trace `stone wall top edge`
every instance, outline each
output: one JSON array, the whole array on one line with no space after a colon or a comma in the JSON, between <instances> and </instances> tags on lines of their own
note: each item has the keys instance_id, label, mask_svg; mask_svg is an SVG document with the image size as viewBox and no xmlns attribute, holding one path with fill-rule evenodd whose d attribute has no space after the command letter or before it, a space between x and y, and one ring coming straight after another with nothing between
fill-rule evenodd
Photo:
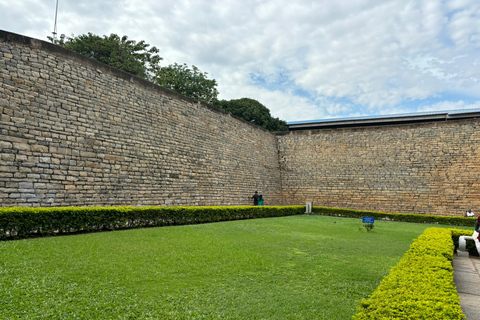
<instances>
[{"instance_id":1,"label":"stone wall top edge","mask_svg":"<svg viewBox=\"0 0 480 320\"><path fill-rule=\"evenodd\" d=\"M88 57L49 42L2 30L0 30L0 40L9 43L15 43L29 47L32 49L36 49L53 53L100 70L127 81L132 82L147 87L153 88L165 95L170 96L193 103L195 103L195 100L169 89L160 86L118 69Z\"/></svg>"},{"instance_id":2,"label":"stone wall top edge","mask_svg":"<svg viewBox=\"0 0 480 320\"><path fill-rule=\"evenodd\" d=\"M212 111L226 116L230 116L256 129L272 134L274 134L245 120L231 114L221 109L204 102L198 101L174 91L128 73L103 63L49 42L14 33L0 29L0 41L11 43L15 43L35 49L46 51L64 57L107 73L113 76L135 84L158 92L163 95L185 101L192 104L198 104Z\"/></svg>"}]
</instances>

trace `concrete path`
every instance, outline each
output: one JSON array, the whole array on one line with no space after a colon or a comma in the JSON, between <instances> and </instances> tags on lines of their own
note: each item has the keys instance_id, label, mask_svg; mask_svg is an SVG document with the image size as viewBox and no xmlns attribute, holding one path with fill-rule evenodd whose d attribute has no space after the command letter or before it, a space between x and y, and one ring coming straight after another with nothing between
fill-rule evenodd
<instances>
[{"instance_id":1,"label":"concrete path","mask_svg":"<svg viewBox=\"0 0 480 320\"><path fill-rule=\"evenodd\" d=\"M454 274L454 281L460 297L460 302L462 310L467 317L467 320L480 320L480 258L478 257L459 256L455 255L453 260Z\"/></svg>"}]
</instances>

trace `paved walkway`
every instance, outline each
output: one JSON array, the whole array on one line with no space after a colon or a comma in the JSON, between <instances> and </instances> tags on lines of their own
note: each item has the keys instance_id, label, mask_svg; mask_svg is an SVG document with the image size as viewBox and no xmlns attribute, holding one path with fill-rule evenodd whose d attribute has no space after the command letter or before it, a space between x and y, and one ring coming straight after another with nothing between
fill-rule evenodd
<instances>
[{"instance_id":1,"label":"paved walkway","mask_svg":"<svg viewBox=\"0 0 480 320\"><path fill-rule=\"evenodd\" d=\"M459 256L455 255L453 260L454 274L454 281L460 297L460 302L462 310L467 317L467 320L480 320L480 258L478 257Z\"/></svg>"}]
</instances>

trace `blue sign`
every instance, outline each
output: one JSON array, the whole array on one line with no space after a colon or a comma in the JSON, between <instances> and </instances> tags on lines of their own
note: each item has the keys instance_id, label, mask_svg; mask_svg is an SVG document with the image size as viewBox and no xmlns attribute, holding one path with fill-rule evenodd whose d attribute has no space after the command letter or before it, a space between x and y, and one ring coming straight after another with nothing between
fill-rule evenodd
<instances>
[{"instance_id":1,"label":"blue sign","mask_svg":"<svg viewBox=\"0 0 480 320\"><path fill-rule=\"evenodd\" d=\"M362 223L369 223L373 224L374 222L374 217L362 217Z\"/></svg>"}]
</instances>

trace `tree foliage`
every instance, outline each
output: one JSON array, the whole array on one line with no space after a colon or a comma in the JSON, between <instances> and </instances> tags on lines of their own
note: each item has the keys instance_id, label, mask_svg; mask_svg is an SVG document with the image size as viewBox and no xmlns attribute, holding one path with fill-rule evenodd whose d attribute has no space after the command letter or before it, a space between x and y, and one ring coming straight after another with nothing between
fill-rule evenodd
<instances>
[{"instance_id":1,"label":"tree foliage","mask_svg":"<svg viewBox=\"0 0 480 320\"><path fill-rule=\"evenodd\" d=\"M242 99L230 100L229 101L223 100L218 101L214 104L221 109L245 120L253 123L269 131L288 131L288 127L285 121L272 117L268 108L256 100L248 98L240 98Z\"/></svg>"},{"instance_id":2,"label":"tree foliage","mask_svg":"<svg viewBox=\"0 0 480 320\"><path fill-rule=\"evenodd\" d=\"M207 79L207 72L201 72L194 64L190 70L186 64L181 65L176 63L160 68L154 81L160 85L197 100L206 102L207 104L217 100L218 91L216 90L217 84L216 80Z\"/></svg>"},{"instance_id":3,"label":"tree foliage","mask_svg":"<svg viewBox=\"0 0 480 320\"><path fill-rule=\"evenodd\" d=\"M238 117L255 124L269 131L287 131L288 128L285 121L272 117L269 109L256 100L248 98L227 101L223 100L217 101L218 92L216 80L207 78L207 73L199 70L196 66L192 65L191 69L185 64L179 64L175 63L165 67L159 66L162 58L158 55L159 51L156 47L152 47L144 41L137 42L125 36L121 37L115 34L100 36L90 33L69 38L62 35L58 41L48 36L51 42L124 71L155 83L197 100L212 104Z\"/></svg>"},{"instance_id":4,"label":"tree foliage","mask_svg":"<svg viewBox=\"0 0 480 320\"><path fill-rule=\"evenodd\" d=\"M120 37L115 34L100 36L90 33L82 35L76 37L68 38L62 35L59 40L55 40L51 37L47 38L56 44L124 71L155 83L197 100L211 103L217 99L218 92L216 88L217 84L216 80L207 79L207 72L201 72L195 65L191 69L185 64L181 65L176 63L165 67L159 66L162 59L158 54L159 50L142 41L138 42L131 40L126 36Z\"/></svg>"},{"instance_id":5,"label":"tree foliage","mask_svg":"<svg viewBox=\"0 0 480 320\"><path fill-rule=\"evenodd\" d=\"M67 38L63 35L55 43L68 49L116 68L144 79L151 80L157 73L160 68L160 62L162 59L158 54L159 50L154 46L150 48L150 45L142 41L138 42L131 40L126 36L120 37L115 34L101 37L90 33L71 38ZM53 43L53 38L49 38Z\"/></svg>"}]
</instances>

